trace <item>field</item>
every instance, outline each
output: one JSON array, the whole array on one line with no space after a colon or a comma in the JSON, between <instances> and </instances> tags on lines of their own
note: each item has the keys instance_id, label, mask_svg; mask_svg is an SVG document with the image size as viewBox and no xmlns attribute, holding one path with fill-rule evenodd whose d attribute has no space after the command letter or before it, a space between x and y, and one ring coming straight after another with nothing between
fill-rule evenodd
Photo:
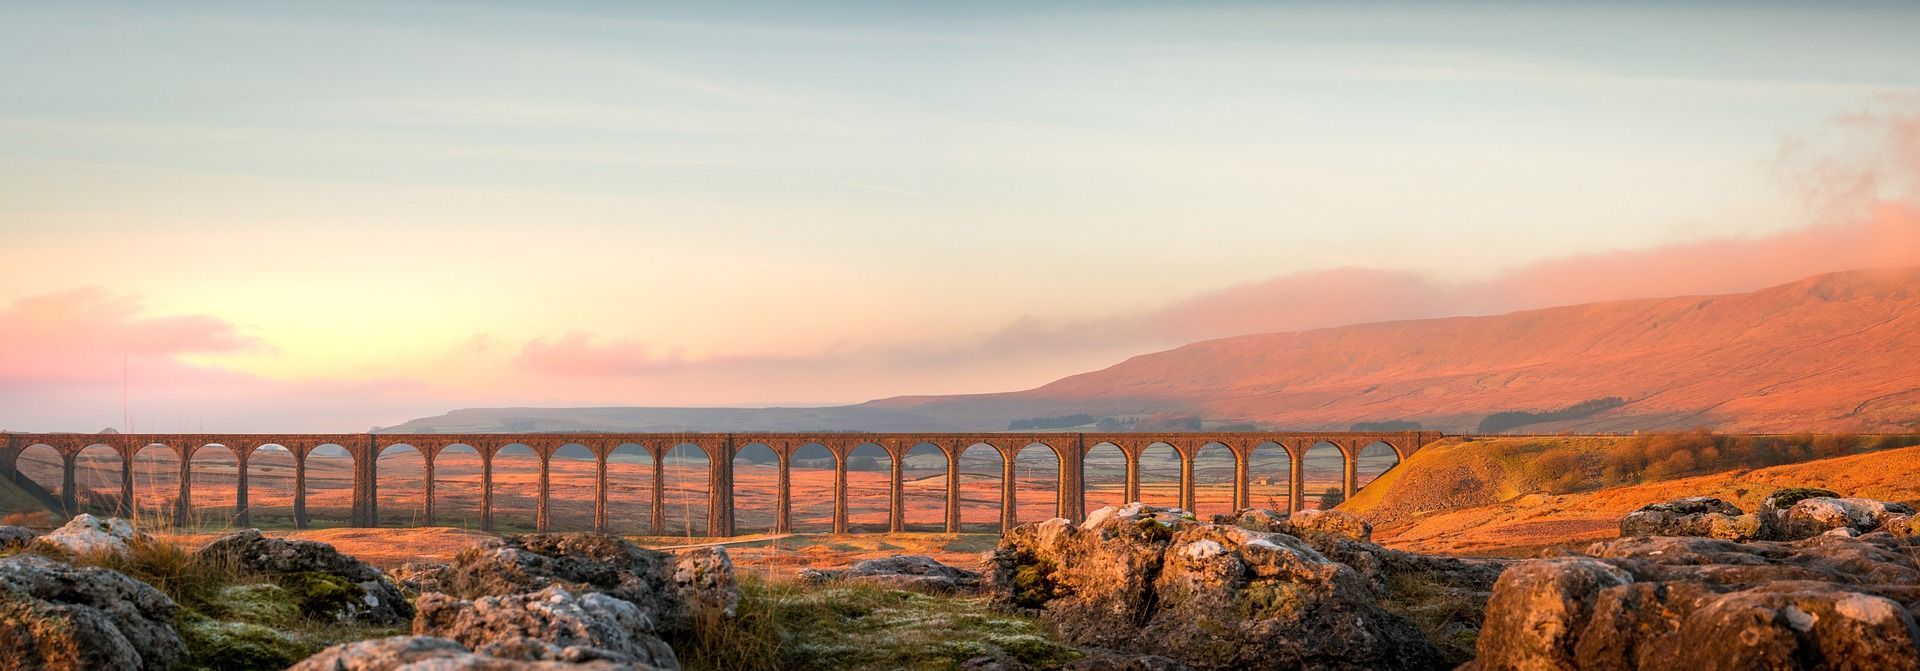
<instances>
[{"instance_id":1,"label":"field","mask_svg":"<svg viewBox=\"0 0 1920 671\"><path fill-rule=\"evenodd\" d=\"M670 453L663 468L666 534L683 538L705 537L708 496L706 460L697 450L685 449ZM184 531L224 529L233 524L238 469L234 457L222 448L204 448L194 456L191 496L194 506ZM455 448L442 453L435 463L435 526L478 530L482 464L477 454ZM652 459L636 450L615 453L608 463L610 530L622 534L651 534ZM424 463L412 448L396 448L378 458L378 494L381 526L424 526ZM494 521L502 533L532 530L538 481L538 459L524 448L507 448L494 459ZM294 480L291 454L264 447L249 460L249 499L253 527L291 530ZM757 447L745 449L735 463L736 532L744 535L773 529L778 471L769 452ZM981 447L965 452L959 461L962 531L991 532L998 528L1002 469L997 452ZM351 462L344 454L320 451L307 458L306 507L313 528L347 527L350 519ZM850 531L886 531L889 458L878 448L861 448L850 457L847 481ZM946 499L943 456L924 447L904 458L905 518L910 531L942 532ZM830 455L800 451L790 472L794 532L831 531L833 470ZM137 454L133 466L135 517L150 526L167 523L179 494L179 462L169 450L150 448ZM594 462L557 456L550 462L551 522L556 530L590 530L593 520ZM1037 446L1021 452L1016 462L1016 512L1021 522L1054 517L1057 472L1051 452ZM83 509L111 513L120 494L120 467L114 452L96 446L80 453L76 477ZM1233 459L1224 448L1214 447L1195 458L1197 509L1202 514L1230 512ZM1124 460L1116 449L1106 446L1092 451L1085 464L1088 509L1123 503ZM1159 505L1178 504L1179 459L1170 448L1158 447L1141 456L1142 500ZM1288 464L1282 451L1266 448L1250 463L1254 506L1285 508ZM1339 452L1324 445L1307 455L1307 506L1318 507L1325 492L1339 488ZM43 446L22 454L18 470L50 491L59 491L59 457ZM1395 463L1389 450L1364 453L1360 468L1362 485Z\"/></svg>"}]
</instances>

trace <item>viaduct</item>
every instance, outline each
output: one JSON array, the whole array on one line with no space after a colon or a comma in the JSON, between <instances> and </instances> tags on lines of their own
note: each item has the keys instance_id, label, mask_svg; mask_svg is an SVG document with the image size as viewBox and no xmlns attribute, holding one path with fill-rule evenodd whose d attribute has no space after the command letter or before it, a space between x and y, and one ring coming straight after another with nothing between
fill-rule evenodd
<instances>
[{"instance_id":1,"label":"viaduct","mask_svg":"<svg viewBox=\"0 0 1920 671\"><path fill-rule=\"evenodd\" d=\"M549 530L551 459L561 447L578 446L592 453L596 463L594 531L608 530L608 455L626 445L641 447L654 462L650 526L656 535L664 530L663 463L668 452L685 445L704 451L708 462L709 536L734 535L734 456L754 444L770 448L779 460L774 532L787 533L791 528L790 463L796 450L813 444L824 448L835 457L833 532L847 533L847 464L851 451L865 445L877 445L890 455L889 529L905 530L902 462L908 451L925 444L937 448L945 458L945 530L952 533L960 528L959 458L962 451L984 444L1002 457L1000 529L1015 525L1015 457L1024 448L1043 445L1055 456L1059 475L1055 509L1059 516L1078 521L1086 516L1084 459L1093 448L1107 443L1119 449L1126 458L1125 500L1140 500L1140 454L1150 446L1165 443L1181 456L1180 507L1195 508L1194 456L1210 444L1227 447L1234 455L1233 500L1236 508L1250 507L1249 464L1254 450L1270 444L1284 450L1290 460L1289 502L1295 512L1304 505L1303 455L1315 444L1330 443L1342 453L1344 464L1343 492L1350 497L1358 488L1356 465L1361 450L1377 442L1387 444L1401 460L1444 436L1437 432L1251 432L1247 433L733 433L334 434L6 434L0 449L0 475L13 474L22 451L39 445L51 448L63 458L62 479L57 496L63 511L77 510L76 464L80 451L96 445L110 448L121 457L121 506L134 500L133 455L147 448L169 449L179 457L179 490L173 513L175 524L184 524L192 509L192 456L201 449L229 450L238 463L235 524L250 527L247 478L249 457L264 446L277 446L290 452L295 462L293 512L295 527L306 527L306 459L318 448L335 445L352 457L352 525L378 527L377 457L389 447L410 446L424 458L424 524L434 525L434 462L440 452L457 445L473 449L482 459L481 528L493 529L493 460L502 448L518 445L532 449L540 462L535 528Z\"/></svg>"}]
</instances>

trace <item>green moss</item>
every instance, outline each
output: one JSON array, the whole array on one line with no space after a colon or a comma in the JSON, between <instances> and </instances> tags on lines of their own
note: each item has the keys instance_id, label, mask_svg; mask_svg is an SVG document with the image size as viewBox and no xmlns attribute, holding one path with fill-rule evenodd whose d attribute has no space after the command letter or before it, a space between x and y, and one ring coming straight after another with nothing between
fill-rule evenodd
<instances>
[{"instance_id":1,"label":"green moss","mask_svg":"<svg viewBox=\"0 0 1920 671\"><path fill-rule=\"evenodd\" d=\"M1170 525L1163 524L1153 517L1149 516L1142 516L1134 524L1137 531L1149 542L1165 542L1170 541L1174 532Z\"/></svg>"},{"instance_id":2,"label":"green moss","mask_svg":"<svg viewBox=\"0 0 1920 671\"><path fill-rule=\"evenodd\" d=\"M1235 612L1242 617L1253 619L1289 618L1298 616L1305 603L1302 594L1306 589L1292 582L1276 580L1259 580L1246 585L1235 597Z\"/></svg>"},{"instance_id":3,"label":"green moss","mask_svg":"<svg viewBox=\"0 0 1920 671\"><path fill-rule=\"evenodd\" d=\"M292 635L271 627L247 622L220 621L198 616L182 618L179 628L188 649L191 668L242 671L283 669L303 659L312 652Z\"/></svg>"},{"instance_id":4,"label":"green moss","mask_svg":"<svg viewBox=\"0 0 1920 671\"><path fill-rule=\"evenodd\" d=\"M364 602L365 593L363 589L341 577L321 572L302 572L279 576L278 582L305 616L320 619L341 619L347 617Z\"/></svg>"},{"instance_id":5,"label":"green moss","mask_svg":"<svg viewBox=\"0 0 1920 671\"><path fill-rule=\"evenodd\" d=\"M269 583L228 586L217 591L207 605L206 612L221 619L276 626L292 624L302 613L302 607L296 597L280 586Z\"/></svg>"},{"instance_id":6,"label":"green moss","mask_svg":"<svg viewBox=\"0 0 1920 671\"><path fill-rule=\"evenodd\" d=\"M1052 578L1053 566L1031 554L1023 551L1014 558L1016 567L1011 586L1014 605L1025 608L1041 608L1059 594L1058 586Z\"/></svg>"}]
</instances>

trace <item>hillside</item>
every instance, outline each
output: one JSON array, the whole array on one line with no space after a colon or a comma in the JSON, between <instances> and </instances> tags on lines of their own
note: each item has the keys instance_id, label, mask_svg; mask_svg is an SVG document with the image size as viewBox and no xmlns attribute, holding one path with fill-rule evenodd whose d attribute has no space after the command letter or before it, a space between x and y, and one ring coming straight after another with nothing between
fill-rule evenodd
<instances>
[{"instance_id":1,"label":"hillside","mask_svg":"<svg viewBox=\"0 0 1920 671\"><path fill-rule=\"evenodd\" d=\"M1703 427L1748 432L1902 432L1920 429L1920 281L1920 268L1832 273L1750 293L1607 302L1487 316L1404 321L1211 340L1133 358L1104 370L1071 376L1030 391L978 395L897 397L853 406L813 408L505 408L464 410L402 424L391 431L738 431L831 430L900 431L1005 430L1011 421L1086 413L1099 418L1190 412L1215 422L1248 422L1295 429L1345 429L1359 422L1406 421L1449 432L1472 433L1489 414L1552 410L1583 404L1603 410L1583 416L1501 426L1517 433L1602 432Z\"/></svg>"},{"instance_id":2,"label":"hillside","mask_svg":"<svg viewBox=\"0 0 1920 671\"><path fill-rule=\"evenodd\" d=\"M1644 505L1689 496L1714 496L1751 511L1772 491L1796 486L1822 487L1848 495L1908 502L1920 501L1920 482L1910 477L1920 466L1920 447L1910 447L1752 469L1737 469L1645 483L1555 494L1526 467L1544 449L1560 449L1598 457L1628 440L1623 438L1554 438L1507 438L1466 441L1451 439L1421 451L1365 488L1340 508L1361 515L1376 525L1376 539L1388 545L1414 551L1477 554L1516 554L1542 547L1588 542L1617 536L1619 518Z\"/></svg>"},{"instance_id":3,"label":"hillside","mask_svg":"<svg viewBox=\"0 0 1920 671\"><path fill-rule=\"evenodd\" d=\"M1593 399L1620 397L1624 404L1584 418L1518 427L1520 432L1601 432L1641 429L1707 427L1736 431L1908 431L1920 425L1920 268L1835 273L1745 294L1620 301L1519 312L1507 315L1393 322L1212 340L1134 358L1105 370L1072 376L1030 391L957 397L904 397L870 403L949 424L1002 427L1010 419L1068 414L1129 415L1175 411L1296 428L1342 428L1361 421L1412 420L1430 428L1469 433L1487 414L1512 410L1551 410Z\"/></svg>"}]
</instances>

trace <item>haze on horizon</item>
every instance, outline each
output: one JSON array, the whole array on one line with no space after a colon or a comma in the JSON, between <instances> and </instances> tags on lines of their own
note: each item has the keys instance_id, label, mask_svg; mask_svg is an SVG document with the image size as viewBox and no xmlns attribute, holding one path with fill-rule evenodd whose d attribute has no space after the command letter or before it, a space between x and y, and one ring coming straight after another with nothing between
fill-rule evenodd
<instances>
[{"instance_id":1,"label":"haze on horizon","mask_svg":"<svg viewBox=\"0 0 1920 671\"><path fill-rule=\"evenodd\" d=\"M832 404L887 396L1014 390L1197 339L1381 320L1486 313L1607 299L1748 290L1825 271L1920 262L1920 47L1910 36L1920 8L1898 4L1790 5L1206 5L965 3L947 8L852 4L822 7L322 3L82 3L0 7L0 245L10 263L0 294L0 428L17 430L352 431L464 406Z\"/></svg>"}]
</instances>

